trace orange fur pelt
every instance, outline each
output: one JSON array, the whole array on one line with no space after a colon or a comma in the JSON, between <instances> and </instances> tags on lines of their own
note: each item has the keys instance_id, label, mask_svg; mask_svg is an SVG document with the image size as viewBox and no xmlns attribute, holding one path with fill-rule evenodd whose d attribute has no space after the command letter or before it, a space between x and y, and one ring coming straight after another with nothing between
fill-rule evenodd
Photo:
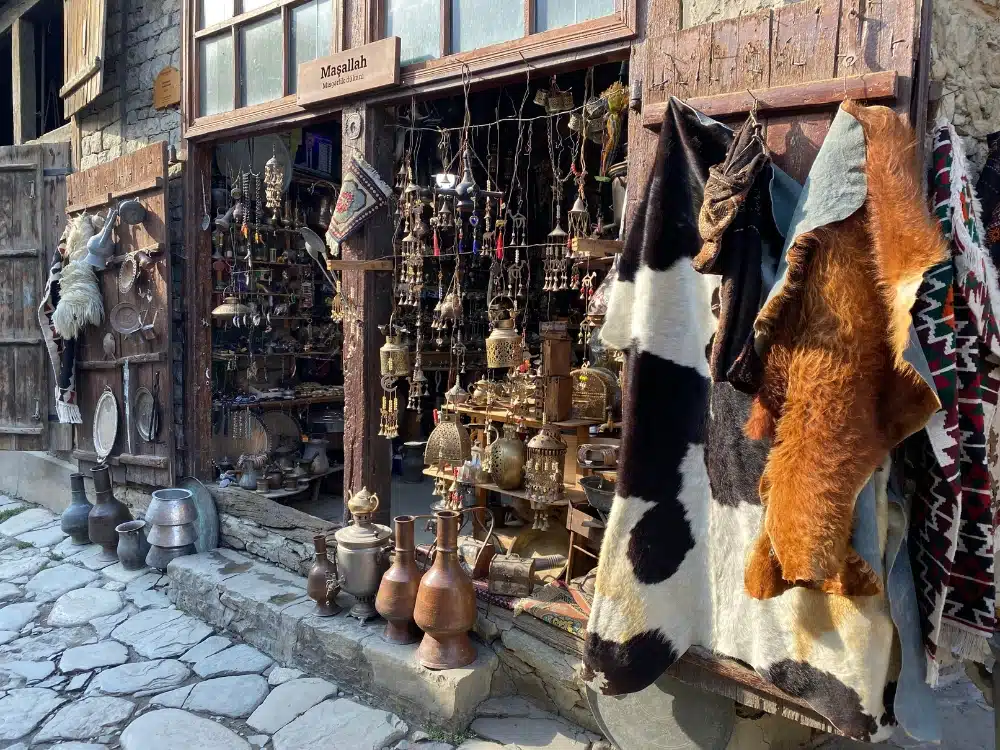
<instances>
[{"instance_id":1,"label":"orange fur pelt","mask_svg":"<svg viewBox=\"0 0 1000 750\"><path fill-rule=\"evenodd\" d=\"M903 358L909 335L910 311L925 271L946 258L946 244L926 208L914 133L891 109L845 102L842 107L862 124L866 143L867 202L846 220L801 235L787 251L788 274L784 288L762 308L754 326L759 341L764 342L764 378L744 430L753 439L771 438L772 445L759 487L766 510L764 528L747 562L744 585L755 598L771 598L796 585L847 595L871 595L881 592L880 578L850 545L854 502L859 491L897 443L923 426L940 405L935 393Z\"/></svg>"}]
</instances>

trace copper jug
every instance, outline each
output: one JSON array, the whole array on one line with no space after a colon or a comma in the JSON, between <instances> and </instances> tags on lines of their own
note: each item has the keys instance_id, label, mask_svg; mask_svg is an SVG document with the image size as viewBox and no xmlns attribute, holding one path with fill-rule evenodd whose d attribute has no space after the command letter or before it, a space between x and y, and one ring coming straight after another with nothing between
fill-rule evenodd
<instances>
[{"instance_id":1,"label":"copper jug","mask_svg":"<svg viewBox=\"0 0 1000 750\"><path fill-rule=\"evenodd\" d=\"M309 571L307 579L307 595L316 602L316 609L315 614L321 617L335 616L341 609L336 603L336 597L340 589L336 568L334 564L329 558L327 552L327 541L324 535L314 535L315 561Z\"/></svg>"},{"instance_id":2,"label":"copper jug","mask_svg":"<svg viewBox=\"0 0 1000 750\"><path fill-rule=\"evenodd\" d=\"M387 622L383 635L386 641L399 644L407 644L415 642L419 635L413 622L413 615L420 581L422 574L415 562L414 527L415 520L413 516L401 515L394 518L395 530L395 552L392 566L382 577L375 603L376 610Z\"/></svg>"},{"instance_id":3,"label":"copper jug","mask_svg":"<svg viewBox=\"0 0 1000 750\"><path fill-rule=\"evenodd\" d=\"M433 564L420 580L413 620L424 632L417 654L420 664L429 669L447 669L465 667L476 659L477 653L467 633L474 625L477 613L475 594L471 579L463 570L458 559L457 539L461 514L457 511L443 510L435 513L437 524L436 549Z\"/></svg>"}]
</instances>

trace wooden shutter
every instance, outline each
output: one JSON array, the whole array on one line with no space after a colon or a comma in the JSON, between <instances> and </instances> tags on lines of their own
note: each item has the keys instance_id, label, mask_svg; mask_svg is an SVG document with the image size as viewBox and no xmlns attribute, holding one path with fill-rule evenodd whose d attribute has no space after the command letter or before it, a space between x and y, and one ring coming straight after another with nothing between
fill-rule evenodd
<instances>
[{"instance_id":1,"label":"wooden shutter","mask_svg":"<svg viewBox=\"0 0 1000 750\"><path fill-rule=\"evenodd\" d=\"M94 100L102 92L106 21L106 0L64 0L64 85L60 90L60 95L64 102L64 113L66 119Z\"/></svg>"},{"instance_id":2,"label":"wooden shutter","mask_svg":"<svg viewBox=\"0 0 1000 750\"><path fill-rule=\"evenodd\" d=\"M114 258L99 275L106 316L101 326L86 327L77 355L77 392L83 423L77 426L73 456L85 466L97 461L93 438L93 422L96 403L108 386L118 403L118 424L116 442L107 461L117 481L127 481L156 486L171 486L174 479L173 384L169 354L171 350L171 272L168 223L167 172L167 145L162 141L130 154L69 176L67 180L67 213L72 217L84 211L103 214L122 199L137 198L147 210L144 222L133 227L119 223L113 233L118 242ZM126 417L126 398L130 409L139 388L154 390L155 377L159 377L160 432L155 442L144 442L137 432L133 415L130 431ZM148 341L139 333L123 336L112 329L109 319L116 305L127 302L136 305L147 323L152 322L155 337ZM123 259L136 250L147 250L155 261L128 293L119 292L118 273ZM105 354L104 339L109 333L115 342L114 359ZM129 391L125 391L123 364L129 363Z\"/></svg>"},{"instance_id":3,"label":"wooden shutter","mask_svg":"<svg viewBox=\"0 0 1000 750\"><path fill-rule=\"evenodd\" d=\"M0 147L0 450L43 450L68 446L50 444L49 415L53 408L54 377L39 325L37 313L49 264L64 224L64 172L69 160L69 144Z\"/></svg>"}]
</instances>

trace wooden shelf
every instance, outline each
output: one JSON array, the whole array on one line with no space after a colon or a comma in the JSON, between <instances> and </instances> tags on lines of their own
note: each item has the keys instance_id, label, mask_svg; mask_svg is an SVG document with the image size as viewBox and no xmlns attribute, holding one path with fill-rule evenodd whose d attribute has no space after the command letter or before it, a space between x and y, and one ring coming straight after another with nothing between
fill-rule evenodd
<instances>
[{"instance_id":1,"label":"wooden shelf","mask_svg":"<svg viewBox=\"0 0 1000 750\"><path fill-rule=\"evenodd\" d=\"M470 416L475 416L495 422L508 423L522 423L529 428L538 429L543 426L542 421L534 418L522 418L510 416L505 409L487 409L486 407L470 406L461 405L457 407L458 413ZM550 422L546 424L566 430L574 430L579 428L602 424L603 420L585 419L570 419L554 422Z\"/></svg>"},{"instance_id":2,"label":"wooden shelf","mask_svg":"<svg viewBox=\"0 0 1000 750\"><path fill-rule=\"evenodd\" d=\"M308 397L289 399L272 399L253 402L241 402L218 400L213 400L213 407L229 405L238 408L260 408L264 409L275 408L292 408L327 403L341 403L345 400L343 395L332 394L327 396Z\"/></svg>"},{"instance_id":3,"label":"wooden shelf","mask_svg":"<svg viewBox=\"0 0 1000 750\"><path fill-rule=\"evenodd\" d=\"M499 494L528 501L528 493L525 489L507 490L503 489L492 483L481 483L473 486L478 490L489 492L495 492ZM554 507L564 507L571 504L586 502L586 497L582 490L568 484L564 486L563 500L552 505ZM454 479L454 475L446 471L439 471L435 466L428 466L423 470L423 474L436 479L441 478L448 480Z\"/></svg>"}]
</instances>

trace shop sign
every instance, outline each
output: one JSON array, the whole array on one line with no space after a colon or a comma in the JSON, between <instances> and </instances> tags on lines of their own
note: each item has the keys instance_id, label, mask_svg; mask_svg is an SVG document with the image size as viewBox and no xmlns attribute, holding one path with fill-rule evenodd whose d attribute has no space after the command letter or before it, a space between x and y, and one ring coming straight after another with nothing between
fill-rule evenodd
<instances>
[{"instance_id":1,"label":"shop sign","mask_svg":"<svg viewBox=\"0 0 1000 750\"><path fill-rule=\"evenodd\" d=\"M400 78L400 37L389 38L300 64L298 71L297 104L304 105L329 101L399 84Z\"/></svg>"},{"instance_id":2,"label":"shop sign","mask_svg":"<svg viewBox=\"0 0 1000 750\"><path fill-rule=\"evenodd\" d=\"M153 103L155 109L160 110L180 103L181 97L180 87L181 81L180 71L175 67L169 66L162 69L154 79L153 88Z\"/></svg>"}]
</instances>

